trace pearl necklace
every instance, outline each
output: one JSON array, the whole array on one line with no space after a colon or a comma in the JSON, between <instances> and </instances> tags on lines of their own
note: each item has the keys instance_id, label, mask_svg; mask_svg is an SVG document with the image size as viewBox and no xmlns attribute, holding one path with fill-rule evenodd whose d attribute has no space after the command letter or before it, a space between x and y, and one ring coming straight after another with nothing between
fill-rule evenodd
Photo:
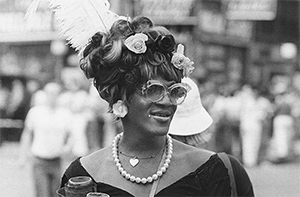
<instances>
[{"instance_id":1,"label":"pearl necklace","mask_svg":"<svg viewBox=\"0 0 300 197\"><path fill-rule=\"evenodd\" d=\"M119 141L123 135L123 133L121 133L116 136L115 137L113 141L112 148L113 159L114 159L116 166L121 175L128 180L129 180L134 183L144 183L142 184L150 183L157 180L160 177L165 173L169 166L171 161L173 150L172 138L168 135L167 144L165 151L166 153L165 160L163 166L154 174L153 175L146 178L134 177L136 176L131 175L126 171L124 169L120 161L119 156L118 145Z\"/></svg>"}]
</instances>

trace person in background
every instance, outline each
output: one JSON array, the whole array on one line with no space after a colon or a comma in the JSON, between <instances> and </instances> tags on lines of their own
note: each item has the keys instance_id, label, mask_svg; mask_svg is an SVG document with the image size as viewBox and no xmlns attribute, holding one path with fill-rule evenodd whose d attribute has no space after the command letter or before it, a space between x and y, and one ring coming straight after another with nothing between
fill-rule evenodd
<instances>
[{"instance_id":1,"label":"person in background","mask_svg":"<svg viewBox=\"0 0 300 197\"><path fill-rule=\"evenodd\" d=\"M182 82L187 83L192 89L189 91L185 100L182 104L178 106L171 123L169 129L169 133L173 138L183 142L190 145L197 147L205 148L206 145L210 139L212 135L212 131L207 128L212 124L213 120L206 110L202 105L201 100L200 93L199 89L197 85L192 79L187 77L182 79Z\"/></svg>"},{"instance_id":2,"label":"person in background","mask_svg":"<svg viewBox=\"0 0 300 197\"><path fill-rule=\"evenodd\" d=\"M275 96L275 105L273 125L273 134L271 139L270 150L270 161L274 163L283 163L287 162L291 160L293 155L292 152L293 147L294 127L294 118L292 114L292 105L294 101L291 93L287 88Z\"/></svg>"},{"instance_id":3,"label":"person in background","mask_svg":"<svg viewBox=\"0 0 300 197\"><path fill-rule=\"evenodd\" d=\"M235 157L240 161L242 161L242 145L240 133L240 120L241 100L240 96L239 91L231 91L229 85L224 85L219 88L218 95L216 96L215 101L212 105L210 109L210 113L214 120L214 126L215 132L213 138L213 149L218 152L224 152L231 155Z\"/></svg>"},{"instance_id":4,"label":"person in background","mask_svg":"<svg viewBox=\"0 0 300 197\"><path fill-rule=\"evenodd\" d=\"M266 120L268 115L270 112L272 106L269 100L265 98L260 95L258 89L249 85L244 85L240 94L241 98L241 122L240 126L242 141L242 161L244 166L251 167L256 167L259 163L259 156L261 148L262 142L264 121Z\"/></svg>"},{"instance_id":5,"label":"person in background","mask_svg":"<svg viewBox=\"0 0 300 197\"><path fill-rule=\"evenodd\" d=\"M88 124L92 116L91 112L88 107L88 102L89 96L84 86L85 84L83 81L85 77L80 71L75 68L66 68L62 73L62 82L64 89L60 95L59 100L59 105L64 108L70 110L72 115L70 119L72 122L70 125L70 130L72 133L72 138L76 143L73 144L72 151L68 156L67 160L71 161L75 158L86 155L90 153L88 140L87 137L87 130Z\"/></svg>"},{"instance_id":6,"label":"person in background","mask_svg":"<svg viewBox=\"0 0 300 197\"><path fill-rule=\"evenodd\" d=\"M96 185L96 191L113 196L230 196L232 189L228 170L217 153L193 147L174 139L168 135L169 128L177 106L184 102L187 93L190 88L188 84L182 82L182 78L188 76L193 70L193 62L184 55L184 46L180 44L176 45L174 36L163 26L155 26L148 17L136 17L131 21L124 19L117 19L108 32L98 32L91 38L89 43L83 50L80 66L88 78L92 78L95 86L102 98L107 101L112 112L122 122L123 130L120 134L116 135L112 143L108 146L89 155L81 157L73 161L66 170L61 181L61 192L70 178L80 176L89 176ZM247 173L241 164L235 158L229 157L235 172L238 196L254 196L251 182Z\"/></svg>"},{"instance_id":7,"label":"person in background","mask_svg":"<svg viewBox=\"0 0 300 197\"><path fill-rule=\"evenodd\" d=\"M89 91L89 95L88 106L91 111L93 115L88 125L87 135L88 137L89 144L91 151L98 150L96 149L102 148L109 145L117 133L117 125L112 114L108 113L109 109L109 105L108 104L105 100L100 97L97 91L92 84Z\"/></svg>"},{"instance_id":8,"label":"person in background","mask_svg":"<svg viewBox=\"0 0 300 197\"><path fill-rule=\"evenodd\" d=\"M36 195L38 197L52 197L56 196L56 191L59 185L60 179L62 172L62 159L64 155L70 151L72 141L70 136L70 132L69 128L70 124L69 118L71 113L67 110L57 106L57 99L60 95L61 87L58 83L50 82L43 87L43 96L44 101L31 107L25 119L25 124L21 139L20 150L20 165L23 166L28 163L32 164L32 169Z\"/></svg>"}]
</instances>

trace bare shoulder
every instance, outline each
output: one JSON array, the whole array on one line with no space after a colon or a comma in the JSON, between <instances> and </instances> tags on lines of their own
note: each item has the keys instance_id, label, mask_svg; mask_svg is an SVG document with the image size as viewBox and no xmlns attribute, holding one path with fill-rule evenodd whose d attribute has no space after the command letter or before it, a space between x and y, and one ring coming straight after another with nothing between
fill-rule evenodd
<instances>
[{"instance_id":1,"label":"bare shoulder","mask_svg":"<svg viewBox=\"0 0 300 197\"><path fill-rule=\"evenodd\" d=\"M176 148L175 154L174 156L179 160L184 161L190 165L194 166L193 167L197 166L198 167L206 162L211 156L215 154L215 152L208 150L202 149L187 145L183 143L176 140L173 140L173 145L175 150Z\"/></svg>"},{"instance_id":2,"label":"bare shoulder","mask_svg":"<svg viewBox=\"0 0 300 197\"><path fill-rule=\"evenodd\" d=\"M81 158L80 161L82 165L92 176L96 178L98 175L99 171L105 172L110 166L115 166L110 164L114 163L113 162L111 150L112 150L111 146L109 146L102 149L96 151L88 155ZM104 169L106 170L101 170Z\"/></svg>"}]
</instances>

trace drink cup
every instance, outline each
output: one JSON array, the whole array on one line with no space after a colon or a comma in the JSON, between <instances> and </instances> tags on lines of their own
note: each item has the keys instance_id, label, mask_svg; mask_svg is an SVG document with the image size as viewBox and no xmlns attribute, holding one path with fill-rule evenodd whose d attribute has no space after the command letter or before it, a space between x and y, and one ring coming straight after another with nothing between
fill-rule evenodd
<instances>
[{"instance_id":1,"label":"drink cup","mask_svg":"<svg viewBox=\"0 0 300 197\"><path fill-rule=\"evenodd\" d=\"M77 176L79 177L74 177L70 178L66 184L64 189L65 191L65 197L86 197L89 192L94 192L96 188L95 189L95 185L90 177L84 176Z\"/></svg>"}]
</instances>

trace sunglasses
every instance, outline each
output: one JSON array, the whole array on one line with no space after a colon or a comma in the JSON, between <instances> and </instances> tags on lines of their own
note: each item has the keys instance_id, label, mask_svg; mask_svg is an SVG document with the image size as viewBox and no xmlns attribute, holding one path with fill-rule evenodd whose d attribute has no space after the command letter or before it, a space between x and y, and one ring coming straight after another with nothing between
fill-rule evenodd
<instances>
[{"instance_id":1,"label":"sunglasses","mask_svg":"<svg viewBox=\"0 0 300 197\"><path fill-rule=\"evenodd\" d=\"M190 90L190 86L188 84L182 83L176 83L169 87L167 87L158 81L156 80L148 80L147 83L142 86L141 94L144 96L149 100L153 102L158 102L164 98L164 96L168 94L170 100L173 105L179 105L183 103L186 97L189 90Z\"/></svg>"}]
</instances>

